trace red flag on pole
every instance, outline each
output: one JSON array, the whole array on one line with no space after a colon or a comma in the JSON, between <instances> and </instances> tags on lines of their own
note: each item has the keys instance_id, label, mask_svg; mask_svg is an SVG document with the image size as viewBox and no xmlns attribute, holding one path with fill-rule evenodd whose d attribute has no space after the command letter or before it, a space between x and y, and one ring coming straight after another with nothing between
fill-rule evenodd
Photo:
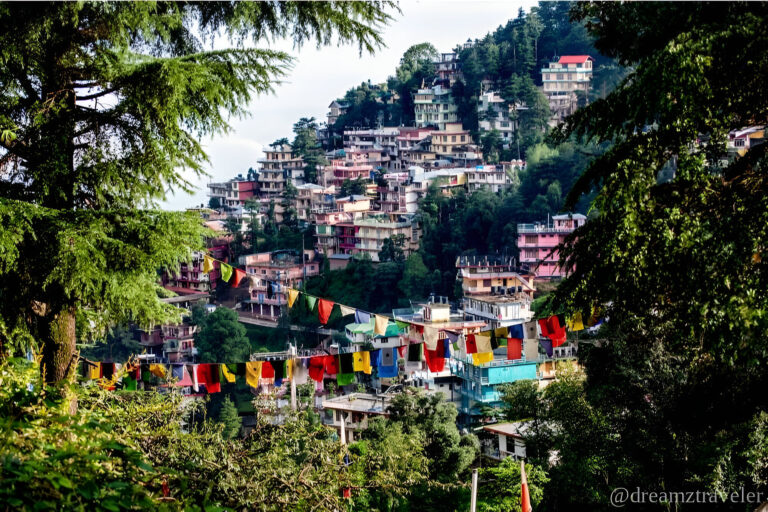
<instances>
[{"instance_id":1,"label":"red flag on pole","mask_svg":"<svg viewBox=\"0 0 768 512\"><path fill-rule=\"evenodd\" d=\"M528 487L526 474L525 471L524 463L525 462L521 461L521 512L532 512L532 508L530 500L530 495Z\"/></svg>"}]
</instances>

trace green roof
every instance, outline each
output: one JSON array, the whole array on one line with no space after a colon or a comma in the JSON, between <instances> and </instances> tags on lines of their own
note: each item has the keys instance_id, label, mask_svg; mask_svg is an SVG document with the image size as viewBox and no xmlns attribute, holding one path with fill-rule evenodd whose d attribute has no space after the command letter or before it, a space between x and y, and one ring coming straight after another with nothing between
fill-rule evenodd
<instances>
[{"instance_id":1,"label":"green roof","mask_svg":"<svg viewBox=\"0 0 768 512\"><path fill-rule=\"evenodd\" d=\"M347 324L346 329L353 333L360 333L369 335L373 335L374 329L374 323L372 320L370 323L356 324L358 323ZM395 323L390 322L388 325L384 335L376 335L377 338L384 337L392 337L400 335L400 330Z\"/></svg>"}]
</instances>

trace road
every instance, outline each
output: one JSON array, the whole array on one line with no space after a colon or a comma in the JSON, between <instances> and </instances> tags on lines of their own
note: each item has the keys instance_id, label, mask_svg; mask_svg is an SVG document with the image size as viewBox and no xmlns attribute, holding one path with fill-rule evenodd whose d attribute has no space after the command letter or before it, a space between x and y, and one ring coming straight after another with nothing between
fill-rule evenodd
<instances>
[{"instance_id":1,"label":"road","mask_svg":"<svg viewBox=\"0 0 768 512\"><path fill-rule=\"evenodd\" d=\"M270 328L277 328L277 322L258 317L252 316L238 311L239 322ZM295 325L291 325L290 328L293 331L310 332L330 336L338 332L338 331L332 329L314 328L309 328Z\"/></svg>"}]
</instances>

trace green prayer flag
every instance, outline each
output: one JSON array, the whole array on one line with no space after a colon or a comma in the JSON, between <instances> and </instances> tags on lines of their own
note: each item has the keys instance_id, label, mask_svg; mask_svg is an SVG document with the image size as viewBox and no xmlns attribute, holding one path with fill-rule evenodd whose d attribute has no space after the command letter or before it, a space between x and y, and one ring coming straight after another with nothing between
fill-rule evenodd
<instances>
[{"instance_id":1,"label":"green prayer flag","mask_svg":"<svg viewBox=\"0 0 768 512\"><path fill-rule=\"evenodd\" d=\"M403 329L408 327L410 323L402 321L398 320L395 320L398 329Z\"/></svg>"},{"instance_id":2,"label":"green prayer flag","mask_svg":"<svg viewBox=\"0 0 768 512\"><path fill-rule=\"evenodd\" d=\"M309 311L313 311L318 298L305 294L307 305Z\"/></svg>"},{"instance_id":3,"label":"green prayer flag","mask_svg":"<svg viewBox=\"0 0 768 512\"><path fill-rule=\"evenodd\" d=\"M337 373L337 384L340 386L348 385L355 381L355 373Z\"/></svg>"},{"instance_id":4,"label":"green prayer flag","mask_svg":"<svg viewBox=\"0 0 768 512\"><path fill-rule=\"evenodd\" d=\"M233 272L233 268L229 265L225 263L222 262L220 265L221 274L223 281L227 282L231 279Z\"/></svg>"}]
</instances>

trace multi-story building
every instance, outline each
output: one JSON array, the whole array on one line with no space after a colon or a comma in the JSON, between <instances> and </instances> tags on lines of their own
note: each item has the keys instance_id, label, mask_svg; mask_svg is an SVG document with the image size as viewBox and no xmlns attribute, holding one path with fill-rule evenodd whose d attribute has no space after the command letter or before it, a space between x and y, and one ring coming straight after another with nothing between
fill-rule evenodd
<instances>
[{"instance_id":1,"label":"multi-story building","mask_svg":"<svg viewBox=\"0 0 768 512\"><path fill-rule=\"evenodd\" d=\"M177 272L167 271L163 273L162 282L163 287L176 293L186 294L193 293L209 293L215 289L220 275L219 261L227 262L229 258L229 247L226 239L215 239L208 242L208 254L215 258L213 270L207 273L203 273L203 259L204 255L201 251L193 253L191 261L187 263L181 263Z\"/></svg>"},{"instance_id":2,"label":"multi-story building","mask_svg":"<svg viewBox=\"0 0 768 512\"><path fill-rule=\"evenodd\" d=\"M420 225L413 214L395 214L377 213L353 220L355 245L352 252L368 254L375 263L379 261L379 252L383 247L384 240L400 235L404 237L405 243L402 248L406 256L418 249L420 237Z\"/></svg>"},{"instance_id":3,"label":"multi-story building","mask_svg":"<svg viewBox=\"0 0 768 512\"><path fill-rule=\"evenodd\" d=\"M145 349L148 354L154 355L157 360L170 362L185 361L191 361L196 353L194 349L194 337L197 327L184 320L181 324L170 324L154 326L151 330L139 329L140 343ZM202 293L189 293L161 299L164 303L173 305L188 312L195 305L206 305L210 294Z\"/></svg>"},{"instance_id":4,"label":"multi-story building","mask_svg":"<svg viewBox=\"0 0 768 512\"><path fill-rule=\"evenodd\" d=\"M482 188L486 188L496 193L504 190L512 184L511 178L502 165L483 165L467 171L467 180L468 188L470 193Z\"/></svg>"},{"instance_id":5,"label":"multi-story building","mask_svg":"<svg viewBox=\"0 0 768 512\"><path fill-rule=\"evenodd\" d=\"M520 263L529 267L537 277L547 279L564 277L565 273L559 265L559 255L556 247L565 240L567 235L586 222L586 217L581 214L565 214L554 216L546 222L529 224L517 224L518 238L518 247L520 254Z\"/></svg>"},{"instance_id":6,"label":"multi-story building","mask_svg":"<svg viewBox=\"0 0 768 512\"><path fill-rule=\"evenodd\" d=\"M468 130L463 130L462 123L446 123L444 128L439 131L433 131L431 141L430 151L434 153L437 159L442 159L458 166L472 166L482 164L482 153L477 145L473 143L472 138Z\"/></svg>"},{"instance_id":7,"label":"multi-story building","mask_svg":"<svg viewBox=\"0 0 768 512\"><path fill-rule=\"evenodd\" d=\"M335 187L325 187L316 184L308 183L297 187L297 196L295 202L295 207L298 219L302 221L308 222L312 220L312 212L314 211L332 208L334 201Z\"/></svg>"},{"instance_id":8,"label":"multi-story building","mask_svg":"<svg viewBox=\"0 0 768 512\"><path fill-rule=\"evenodd\" d=\"M519 359L507 359L507 347L502 347L494 351L494 359L488 363L475 364L471 354L467 354L462 350L455 352L450 367L453 374L461 380L460 424L470 424L483 414L481 410L482 406L498 407L502 406L500 386L520 380L537 379L538 351L538 340L526 340L527 348Z\"/></svg>"},{"instance_id":9,"label":"multi-story building","mask_svg":"<svg viewBox=\"0 0 768 512\"><path fill-rule=\"evenodd\" d=\"M208 183L208 197L212 199L217 198L222 207L227 209L236 208L242 208L247 200L253 198L256 194L258 190L258 183L255 181L250 181L239 176L226 182L212 183Z\"/></svg>"},{"instance_id":10,"label":"multi-story building","mask_svg":"<svg viewBox=\"0 0 768 512\"><path fill-rule=\"evenodd\" d=\"M486 322L486 328L504 327L529 321L532 317L530 306L535 289L533 276L529 274L525 268L521 268L512 257L489 255L483 256L458 256L456 265L462 285L464 311L468 318Z\"/></svg>"},{"instance_id":11,"label":"multi-story building","mask_svg":"<svg viewBox=\"0 0 768 512\"><path fill-rule=\"evenodd\" d=\"M412 326L405 332L401 336L410 343L418 343L423 341L423 330L428 328L433 329L437 332L438 340L448 340L447 332L467 334L478 331L485 324L481 321L467 320L460 311L453 310L446 297L440 297L432 296L427 303L408 308L393 309L393 317L397 320L406 321ZM448 360L443 371L431 372L426 364L410 362L406 364L404 379L428 391L442 392L448 400L458 402L460 396L461 380L455 374L450 367L452 360Z\"/></svg>"},{"instance_id":12,"label":"multi-story building","mask_svg":"<svg viewBox=\"0 0 768 512\"><path fill-rule=\"evenodd\" d=\"M354 181L358 179L365 180L370 180L373 170L373 166L367 163L367 157L357 153L353 153L342 159L336 159L332 160L329 166L326 166L323 178L327 186L332 185L339 189L346 180Z\"/></svg>"},{"instance_id":13,"label":"multi-story building","mask_svg":"<svg viewBox=\"0 0 768 512\"><path fill-rule=\"evenodd\" d=\"M400 128L394 127L383 127L385 128L358 130L345 130L343 138L344 146L346 150L360 151L367 151L368 155L369 163L375 167L379 167L389 170L394 170L399 169L398 148L397 140L400 134ZM377 152L381 154L376 155Z\"/></svg>"},{"instance_id":14,"label":"multi-story building","mask_svg":"<svg viewBox=\"0 0 768 512\"><path fill-rule=\"evenodd\" d=\"M306 251L302 256L291 250L276 251L246 255L240 257L239 264L245 266L246 273L250 278L250 294L251 298L243 303L242 310L253 315L270 319L278 319L281 313L281 307L287 304L287 288L299 288L305 279L320 274L320 263L314 259L314 251Z\"/></svg>"},{"instance_id":15,"label":"multi-story building","mask_svg":"<svg viewBox=\"0 0 768 512\"><path fill-rule=\"evenodd\" d=\"M547 68L541 68L543 93L547 96L553 116L560 119L574 112L577 107L577 93L586 95L590 91L594 59L587 55L568 55L560 57L557 62L550 62Z\"/></svg>"},{"instance_id":16,"label":"multi-story building","mask_svg":"<svg viewBox=\"0 0 768 512\"><path fill-rule=\"evenodd\" d=\"M281 195L285 187L286 181L290 179L294 185L298 186L304 183L304 163L302 158L293 152L291 146L286 144L272 147L271 150L265 150L265 158L258 161L260 165L259 180L259 190L261 198L273 198Z\"/></svg>"},{"instance_id":17,"label":"multi-story building","mask_svg":"<svg viewBox=\"0 0 768 512\"><path fill-rule=\"evenodd\" d=\"M441 53L438 59L433 62L435 66L435 71L439 80L444 82L449 86L453 85L460 70L459 61L459 55L455 52L451 52L447 53Z\"/></svg>"},{"instance_id":18,"label":"multi-story building","mask_svg":"<svg viewBox=\"0 0 768 512\"><path fill-rule=\"evenodd\" d=\"M458 109L452 97L450 89L440 85L433 86L435 87L418 89L414 98L414 107L415 123L417 127L432 126L437 126L439 130L444 130L447 123L455 123L459 121L458 116Z\"/></svg>"},{"instance_id":19,"label":"multi-story building","mask_svg":"<svg viewBox=\"0 0 768 512\"><path fill-rule=\"evenodd\" d=\"M518 128L518 119L517 112L528 109L528 107L522 104L507 105L504 99L500 97L498 93L494 92L488 92L480 95L477 108L478 114L478 126L480 133L484 133L494 130L498 131L505 147L508 147L514 138L514 134Z\"/></svg>"},{"instance_id":20,"label":"multi-story building","mask_svg":"<svg viewBox=\"0 0 768 512\"><path fill-rule=\"evenodd\" d=\"M334 99L328 107L329 111L327 115L327 123L328 127L332 127L336 122L341 115L344 115L349 107L349 105L338 101Z\"/></svg>"}]
</instances>

